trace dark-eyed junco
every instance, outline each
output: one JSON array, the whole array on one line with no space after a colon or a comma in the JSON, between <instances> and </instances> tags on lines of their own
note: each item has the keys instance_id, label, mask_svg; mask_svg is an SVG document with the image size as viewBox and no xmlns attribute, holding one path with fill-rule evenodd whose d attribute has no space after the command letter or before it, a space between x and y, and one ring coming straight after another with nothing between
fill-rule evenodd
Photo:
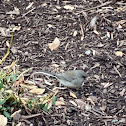
<instances>
[{"instance_id":1,"label":"dark-eyed junco","mask_svg":"<svg viewBox=\"0 0 126 126\"><path fill-rule=\"evenodd\" d=\"M65 86L71 88L77 88L81 87L82 84L84 80L87 76L87 74L82 70L69 70L71 71L66 71L62 73L54 73L42 71L40 72L36 72L32 74L36 74L37 73L38 74L42 74L54 77L59 80L60 83Z\"/></svg>"}]
</instances>

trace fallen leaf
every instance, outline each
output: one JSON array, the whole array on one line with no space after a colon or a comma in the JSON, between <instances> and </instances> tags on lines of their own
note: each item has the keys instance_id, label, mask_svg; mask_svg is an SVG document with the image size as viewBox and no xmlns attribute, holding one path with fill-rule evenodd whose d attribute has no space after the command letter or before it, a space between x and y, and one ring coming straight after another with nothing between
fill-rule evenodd
<instances>
[{"instance_id":1,"label":"fallen leaf","mask_svg":"<svg viewBox=\"0 0 126 126\"><path fill-rule=\"evenodd\" d=\"M10 30L6 28L0 27L0 30L1 34L0 35L3 36L7 37L11 37Z\"/></svg>"},{"instance_id":2,"label":"fallen leaf","mask_svg":"<svg viewBox=\"0 0 126 126\"><path fill-rule=\"evenodd\" d=\"M56 50L57 50L60 45L60 40L56 37L53 42L48 44L48 45L51 50L51 51Z\"/></svg>"},{"instance_id":3,"label":"fallen leaf","mask_svg":"<svg viewBox=\"0 0 126 126\"><path fill-rule=\"evenodd\" d=\"M55 64L50 65L53 67L58 68L59 66L60 65L53 63Z\"/></svg>"},{"instance_id":4,"label":"fallen leaf","mask_svg":"<svg viewBox=\"0 0 126 126\"><path fill-rule=\"evenodd\" d=\"M31 85L33 86L25 84L24 83L19 85L23 88L33 89L38 87L33 85Z\"/></svg>"},{"instance_id":5,"label":"fallen leaf","mask_svg":"<svg viewBox=\"0 0 126 126\"><path fill-rule=\"evenodd\" d=\"M70 92L70 96L74 98L78 98L77 97L73 92Z\"/></svg>"},{"instance_id":6,"label":"fallen leaf","mask_svg":"<svg viewBox=\"0 0 126 126\"><path fill-rule=\"evenodd\" d=\"M16 14L14 15L19 15L20 13L19 9L16 7L15 6L13 11L6 12L6 14L10 14L11 15Z\"/></svg>"},{"instance_id":7,"label":"fallen leaf","mask_svg":"<svg viewBox=\"0 0 126 126\"><path fill-rule=\"evenodd\" d=\"M122 57L124 53L120 51L116 51L115 54L117 56L118 56Z\"/></svg>"},{"instance_id":8,"label":"fallen leaf","mask_svg":"<svg viewBox=\"0 0 126 126\"><path fill-rule=\"evenodd\" d=\"M111 37L110 32L107 32L106 35L109 39Z\"/></svg>"},{"instance_id":9,"label":"fallen leaf","mask_svg":"<svg viewBox=\"0 0 126 126\"><path fill-rule=\"evenodd\" d=\"M35 88L29 91L29 92L33 94L43 94L45 91L45 89L39 88Z\"/></svg>"},{"instance_id":10,"label":"fallen leaf","mask_svg":"<svg viewBox=\"0 0 126 126\"><path fill-rule=\"evenodd\" d=\"M93 102L92 97L88 97L87 100L88 100L94 105L95 105L94 100Z\"/></svg>"},{"instance_id":11,"label":"fallen leaf","mask_svg":"<svg viewBox=\"0 0 126 126\"><path fill-rule=\"evenodd\" d=\"M96 16L92 18L90 22L90 27L93 28L95 27L98 17L99 16Z\"/></svg>"},{"instance_id":12,"label":"fallen leaf","mask_svg":"<svg viewBox=\"0 0 126 126\"><path fill-rule=\"evenodd\" d=\"M78 108L84 109L86 103L80 99L75 99L76 104L77 102Z\"/></svg>"},{"instance_id":13,"label":"fallen leaf","mask_svg":"<svg viewBox=\"0 0 126 126\"><path fill-rule=\"evenodd\" d=\"M101 42L99 43L98 43L97 47L103 47L104 46Z\"/></svg>"},{"instance_id":14,"label":"fallen leaf","mask_svg":"<svg viewBox=\"0 0 126 126\"><path fill-rule=\"evenodd\" d=\"M62 101L56 101L55 105L57 106L61 106L66 104Z\"/></svg>"},{"instance_id":15,"label":"fallen leaf","mask_svg":"<svg viewBox=\"0 0 126 126\"><path fill-rule=\"evenodd\" d=\"M24 79L24 77L22 76L20 76L19 80L18 80L14 82L14 86L19 86L20 83L23 83Z\"/></svg>"},{"instance_id":16,"label":"fallen leaf","mask_svg":"<svg viewBox=\"0 0 126 126\"><path fill-rule=\"evenodd\" d=\"M77 106L77 103L72 100L68 101L75 106Z\"/></svg>"},{"instance_id":17,"label":"fallen leaf","mask_svg":"<svg viewBox=\"0 0 126 126\"><path fill-rule=\"evenodd\" d=\"M5 116L1 115L0 116L0 126L6 126L7 122L7 118Z\"/></svg>"},{"instance_id":18,"label":"fallen leaf","mask_svg":"<svg viewBox=\"0 0 126 126\"><path fill-rule=\"evenodd\" d=\"M77 35L77 31L74 31L73 36L75 37Z\"/></svg>"},{"instance_id":19,"label":"fallen leaf","mask_svg":"<svg viewBox=\"0 0 126 126\"><path fill-rule=\"evenodd\" d=\"M21 113L21 110L17 110L19 111L16 111L10 116L13 117L18 113Z\"/></svg>"},{"instance_id":20,"label":"fallen leaf","mask_svg":"<svg viewBox=\"0 0 126 126\"><path fill-rule=\"evenodd\" d=\"M65 9L74 10L74 6L70 5L65 5L64 7Z\"/></svg>"}]
</instances>

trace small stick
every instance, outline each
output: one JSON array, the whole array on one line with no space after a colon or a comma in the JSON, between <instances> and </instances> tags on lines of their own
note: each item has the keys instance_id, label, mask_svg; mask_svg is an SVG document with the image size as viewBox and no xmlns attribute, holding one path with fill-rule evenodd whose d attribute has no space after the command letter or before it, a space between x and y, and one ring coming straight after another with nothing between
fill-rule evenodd
<instances>
[{"instance_id":1,"label":"small stick","mask_svg":"<svg viewBox=\"0 0 126 126\"><path fill-rule=\"evenodd\" d=\"M122 78L122 76L116 67L114 65L114 70L118 73L121 78Z\"/></svg>"}]
</instances>

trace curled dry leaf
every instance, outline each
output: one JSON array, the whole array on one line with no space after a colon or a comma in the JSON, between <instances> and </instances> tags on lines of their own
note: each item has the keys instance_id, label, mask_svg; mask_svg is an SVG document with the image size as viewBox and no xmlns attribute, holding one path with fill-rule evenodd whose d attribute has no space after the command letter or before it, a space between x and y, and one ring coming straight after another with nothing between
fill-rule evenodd
<instances>
[{"instance_id":1,"label":"curled dry leaf","mask_svg":"<svg viewBox=\"0 0 126 126\"><path fill-rule=\"evenodd\" d=\"M43 94L45 91L45 89L39 88L35 88L29 91L29 92L33 94Z\"/></svg>"},{"instance_id":2,"label":"curled dry leaf","mask_svg":"<svg viewBox=\"0 0 126 126\"><path fill-rule=\"evenodd\" d=\"M60 40L56 37L53 42L48 44L48 45L51 50L51 51L56 50L57 50L60 45Z\"/></svg>"},{"instance_id":3,"label":"curled dry leaf","mask_svg":"<svg viewBox=\"0 0 126 126\"><path fill-rule=\"evenodd\" d=\"M70 96L74 98L78 98L77 97L73 92L70 92Z\"/></svg>"},{"instance_id":4,"label":"curled dry leaf","mask_svg":"<svg viewBox=\"0 0 126 126\"><path fill-rule=\"evenodd\" d=\"M1 115L0 116L0 126L6 126L7 122L7 118L5 116Z\"/></svg>"}]
</instances>

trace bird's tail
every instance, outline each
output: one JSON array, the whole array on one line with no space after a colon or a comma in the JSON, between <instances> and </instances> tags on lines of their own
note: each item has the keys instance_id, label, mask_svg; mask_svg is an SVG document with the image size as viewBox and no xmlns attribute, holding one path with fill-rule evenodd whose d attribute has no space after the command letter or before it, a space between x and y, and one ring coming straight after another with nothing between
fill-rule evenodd
<instances>
[{"instance_id":1,"label":"bird's tail","mask_svg":"<svg viewBox=\"0 0 126 126\"><path fill-rule=\"evenodd\" d=\"M34 76L36 74L42 74L53 77L56 77L56 74L51 72L43 71L39 71L41 72L35 72L31 75Z\"/></svg>"}]
</instances>

